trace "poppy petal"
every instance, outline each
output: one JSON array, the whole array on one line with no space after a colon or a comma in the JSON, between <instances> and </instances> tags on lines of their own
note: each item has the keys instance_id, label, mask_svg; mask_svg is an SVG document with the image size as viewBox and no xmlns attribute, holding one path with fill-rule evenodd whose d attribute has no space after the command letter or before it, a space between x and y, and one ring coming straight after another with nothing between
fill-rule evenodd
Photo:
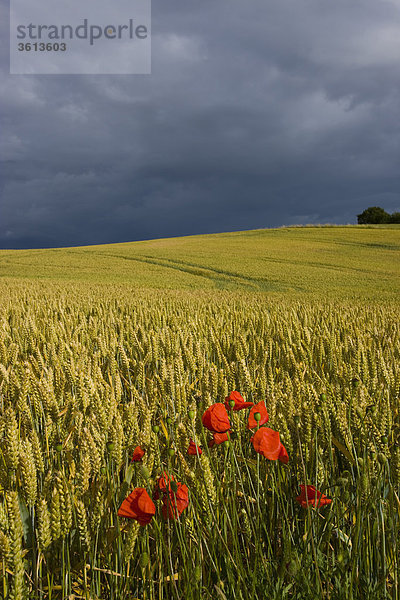
<instances>
[{"instance_id":1,"label":"poppy petal","mask_svg":"<svg viewBox=\"0 0 400 600\"><path fill-rule=\"evenodd\" d=\"M300 485L301 492L300 496L296 497L296 501L305 509L307 505L314 506L322 506L326 505L331 504L332 500L317 490L314 486L310 485Z\"/></svg>"},{"instance_id":2,"label":"poppy petal","mask_svg":"<svg viewBox=\"0 0 400 600\"><path fill-rule=\"evenodd\" d=\"M267 427L262 427L252 436L251 441L256 452L264 456L270 460L277 460L280 454L282 445L280 441L280 437L278 432L271 429Z\"/></svg>"},{"instance_id":3,"label":"poppy petal","mask_svg":"<svg viewBox=\"0 0 400 600\"><path fill-rule=\"evenodd\" d=\"M197 446L194 442L193 440L190 440L189 446L187 452L188 455L195 455L199 454L200 455L202 454L202 450L201 447Z\"/></svg>"},{"instance_id":4,"label":"poppy petal","mask_svg":"<svg viewBox=\"0 0 400 600\"><path fill-rule=\"evenodd\" d=\"M220 433L214 433L213 435L213 439L208 441L208 446L211 448L215 446L215 445L219 445L226 441L229 441L230 437L230 431L226 431L228 432Z\"/></svg>"},{"instance_id":5,"label":"poppy petal","mask_svg":"<svg viewBox=\"0 0 400 600\"><path fill-rule=\"evenodd\" d=\"M131 503L128 496L122 503L118 511L118 516L129 518L136 518L136 514L132 508Z\"/></svg>"},{"instance_id":6,"label":"poppy petal","mask_svg":"<svg viewBox=\"0 0 400 600\"><path fill-rule=\"evenodd\" d=\"M235 404L233 407L233 410L236 411L248 408L252 406L253 406L253 402L246 402L239 392L235 391L232 391L225 399L225 403L224 403L227 410L232 410L231 406L230 405L230 401L234 400Z\"/></svg>"},{"instance_id":7,"label":"poppy petal","mask_svg":"<svg viewBox=\"0 0 400 600\"><path fill-rule=\"evenodd\" d=\"M280 452L278 458L278 460L284 464L288 464L289 460L289 457L286 448L281 444Z\"/></svg>"},{"instance_id":8,"label":"poppy petal","mask_svg":"<svg viewBox=\"0 0 400 600\"><path fill-rule=\"evenodd\" d=\"M142 459L145 453L145 451L139 446L138 446L134 449L132 457L132 462L140 462Z\"/></svg>"},{"instance_id":9,"label":"poppy petal","mask_svg":"<svg viewBox=\"0 0 400 600\"><path fill-rule=\"evenodd\" d=\"M187 508L189 503L188 494L188 490L187 486L178 482L178 488L176 493L172 492L164 495L163 500L162 512L164 519L175 519Z\"/></svg>"},{"instance_id":10,"label":"poppy petal","mask_svg":"<svg viewBox=\"0 0 400 600\"><path fill-rule=\"evenodd\" d=\"M150 522L156 511L155 506L147 492L144 488L135 488L122 503L118 512L118 516L129 518L132 518L138 521L140 525L144 526Z\"/></svg>"},{"instance_id":11,"label":"poppy petal","mask_svg":"<svg viewBox=\"0 0 400 600\"><path fill-rule=\"evenodd\" d=\"M259 426L261 426L268 422L269 416L264 401L262 401L253 406L249 414L247 429L253 429ZM254 413L259 413L261 417L258 422L254 417Z\"/></svg>"},{"instance_id":12,"label":"poppy petal","mask_svg":"<svg viewBox=\"0 0 400 600\"><path fill-rule=\"evenodd\" d=\"M220 403L216 403L207 408L202 417L202 424L209 430L213 432L222 433L228 431L230 428L230 424L228 415L224 404Z\"/></svg>"}]
</instances>

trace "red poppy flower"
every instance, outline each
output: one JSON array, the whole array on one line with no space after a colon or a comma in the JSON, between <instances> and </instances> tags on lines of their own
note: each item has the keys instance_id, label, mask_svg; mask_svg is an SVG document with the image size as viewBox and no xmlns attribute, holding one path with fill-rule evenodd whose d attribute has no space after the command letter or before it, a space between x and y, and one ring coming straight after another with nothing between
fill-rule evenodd
<instances>
[{"instance_id":1,"label":"red poppy flower","mask_svg":"<svg viewBox=\"0 0 400 600\"><path fill-rule=\"evenodd\" d=\"M228 395L225 399L225 406L227 410L231 410L231 408L229 404L229 402L233 400L235 403L233 410L236 411L248 408L252 406L253 406L253 402L245 402L245 401L239 392L235 391L232 391L229 396Z\"/></svg>"},{"instance_id":2,"label":"red poppy flower","mask_svg":"<svg viewBox=\"0 0 400 600\"><path fill-rule=\"evenodd\" d=\"M208 446L211 448L215 446L215 445L219 445L226 441L230 440L230 431L228 431L224 433L214 433L213 435L213 439L208 441Z\"/></svg>"},{"instance_id":3,"label":"red poppy flower","mask_svg":"<svg viewBox=\"0 0 400 600\"><path fill-rule=\"evenodd\" d=\"M168 494L164 494L163 501L162 512L164 519L176 519L187 507L189 503L188 494L188 490L187 486L178 482L176 492L171 490Z\"/></svg>"},{"instance_id":4,"label":"red poppy flower","mask_svg":"<svg viewBox=\"0 0 400 600\"><path fill-rule=\"evenodd\" d=\"M316 490L314 486L310 485L300 485L301 491L300 496L296 497L296 501L304 508L310 505L315 507L316 505L321 506L327 505L331 503L333 499L330 499L320 492Z\"/></svg>"},{"instance_id":5,"label":"red poppy flower","mask_svg":"<svg viewBox=\"0 0 400 600\"><path fill-rule=\"evenodd\" d=\"M118 516L122 517L131 518L137 520L141 526L143 526L149 523L156 512L156 508L153 502L144 488L136 488L131 493L122 503L118 512Z\"/></svg>"},{"instance_id":6,"label":"red poppy flower","mask_svg":"<svg viewBox=\"0 0 400 600\"><path fill-rule=\"evenodd\" d=\"M267 427L262 427L255 433L251 439L251 441L255 450L270 460L278 460L284 464L289 463L289 457L286 449L281 442L279 433Z\"/></svg>"},{"instance_id":7,"label":"red poppy flower","mask_svg":"<svg viewBox=\"0 0 400 600\"><path fill-rule=\"evenodd\" d=\"M190 443L187 452L188 455L201 455L202 453L202 449L194 443L194 442L191 438Z\"/></svg>"},{"instance_id":8,"label":"red poppy flower","mask_svg":"<svg viewBox=\"0 0 400 600\"><path fill-rule=\"evenodd\" d=\"M253 429L264 424L268 422L269 416L263 400L252 407L249 415L247 429ZM261 418L258 422L254 417L255 412L261 414Z\"/></svg>"},{"instance_id":9,"label":"red poppy flower","mask_svg":"<svg viewBox=\"0 0 400 600\"><path fill-rule=\"evenodd\" d=\"M280 441L280 437L278 432L271 429L267 427L262 427L255 433L251 439L254 449L260 454L261 454L270 460L277 460L280 454L282 445Z\"/></svg>"},{"instance_id":10,"label":"red poppy flower","mask_svg":"<svg viewBox=\"0 0 400 600\"><path fill-rule=\"evenodd\" d=\"M289 457L286 448L281 444L280 452L278 458L278 460L284 464L288 464L289 460Z\"/></svg>"},{"instance_id":11,"label":"red poppy flower","mask_svg":"<svg viewBox=\"0 0 400 600\"><path fill-rule=\"evenodd\" d=\"M224 404L220 403L215 403L207 409L204 413L202 417L202 422L204 426L209 430L216 433L224 433L230 429L230 424L228 415Z\"/></svg>"},{"instance_id":12,"label":"red poppy flower","mask_svg":"<svg viewBox=\"0 0 400 600\"><path fill-rule=\"evenodd\" d=\"M159 493L165 494L169 492L171 492L171 482L175 480L174 479L173 475L169 476L164 470L163 476L159 477L159 478L156 483L156 488L153 494L153 498L154 500L158 500L159 499L161 494Z\"/></svg>"},{"instance_id":13,"label":"red poppy flower","mask_svg":"<svg viewBox=\"0 0 400 600\"><path fill-rule=\"evenodd\" d=\"M142 459L145 453L145 451L139 446L138 446L134 449L132 457L132 462L140 462Z\"/></svg>"}]
</instances>

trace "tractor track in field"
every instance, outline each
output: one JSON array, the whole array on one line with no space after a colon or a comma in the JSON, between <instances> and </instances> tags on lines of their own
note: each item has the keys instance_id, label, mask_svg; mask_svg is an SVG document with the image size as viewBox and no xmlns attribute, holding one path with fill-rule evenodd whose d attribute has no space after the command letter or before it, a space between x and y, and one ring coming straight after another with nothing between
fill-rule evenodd
<instances>
[{"instance_id":1,"label":"tractor track in field","mask_svg":"<svg viewBox=\"0 0 400 600\"><path fill-rule=\"evenodd\" d=\"M106 253L97 253L105 256L154 265L160 267L177 270L188 274L226 283L235 283L243 287L249 288L258 291L283 291L287 288L279 282L260 277L252 277L211 267L207 267L193 263L175 259L163 258L157 258L146 255L129 256Z\"/></svg>"}]
</instances>

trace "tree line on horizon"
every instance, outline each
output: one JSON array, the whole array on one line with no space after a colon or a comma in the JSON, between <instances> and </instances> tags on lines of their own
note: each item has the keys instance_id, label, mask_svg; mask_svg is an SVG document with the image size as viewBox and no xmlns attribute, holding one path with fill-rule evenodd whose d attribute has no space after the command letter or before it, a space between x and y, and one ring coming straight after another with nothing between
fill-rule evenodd
<instances>
[{"instance_id":1,"label":"tree line on horizon","mask_svg":"<svg viewBox=\"0 0 400 600\"><path fill-rule=\"evenodd\" d=\"M369 207L360 214L357 217L358 224L400 224L400 212L395 212L391 214L387 212L381 207Z\"/></svg>"}]
</instances>

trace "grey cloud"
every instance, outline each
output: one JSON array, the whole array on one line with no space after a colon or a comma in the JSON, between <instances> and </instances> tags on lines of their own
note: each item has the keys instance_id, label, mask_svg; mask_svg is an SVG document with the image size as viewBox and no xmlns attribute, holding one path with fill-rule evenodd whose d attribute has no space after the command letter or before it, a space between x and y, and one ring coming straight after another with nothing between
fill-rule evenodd
<instances>
[{"instance_id":1,"label":"grey cloud","mask_svg":"<svg viewBox=\"0 0 400 600\"><path fill-rule=\"evenodd\" d=\"M48 246L99 243L290 224L298 222L354 222L356 214L369 204L382 204L389 211L399 210L399 158L400 88L399 77L400 3L371 0L290 0L281 4L271 0L213 0L165 3L153 0L153 72L152 76L9 76L5 65L1 76L2 152L2 184L0 204L0 247Z\"/></svg>"}]
</instances>

